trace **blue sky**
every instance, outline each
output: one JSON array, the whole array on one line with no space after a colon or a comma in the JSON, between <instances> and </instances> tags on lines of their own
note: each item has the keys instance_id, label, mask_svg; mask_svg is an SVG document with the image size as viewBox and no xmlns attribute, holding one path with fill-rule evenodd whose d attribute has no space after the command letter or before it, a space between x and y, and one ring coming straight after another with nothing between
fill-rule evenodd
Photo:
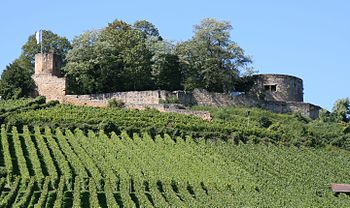
<instances>
[{"instance_id":1,"label":"blue sky","mask_svg":"<svg viewBox=\"0 0 350 208\"><path fill-rule=\"evenodd\" d=\"M127 0L106 0L92 1L84 0L37 1L17 0L1 0L0 7L0 71L20 55L22 45L27 41L28 36L35 33L39 29L48 29L71 40L86 30L101 28L118 18L130 23L137 20L146 19L157 26L163 38L176 41L187 40L193 35L193 25L199 23L201 19L208 17L230 21L233 27L231 38L241 46L247 54L253 56L254 66L261 73L280 73L298 76L304 80L304 101L317 104L330 110L337 99L350 96L349 84L350 69L350 1L344 0L291 0L287 1L273 0L248 0L244 1L232 0L183 0L171 1L151 0L145 1Z\"/></svg>"}]
</instances>

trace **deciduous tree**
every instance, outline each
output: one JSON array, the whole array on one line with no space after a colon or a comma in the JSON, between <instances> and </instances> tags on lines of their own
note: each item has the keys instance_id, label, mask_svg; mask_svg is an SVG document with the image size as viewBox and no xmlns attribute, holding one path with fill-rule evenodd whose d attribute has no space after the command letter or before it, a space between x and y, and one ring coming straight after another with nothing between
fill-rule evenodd
<instances>
[{"instance_id":1,"label":"deciduous tree","mask_svg":"<svg viewBox=\"0 0 350 208\"><path fill-rule=\"evenodd\" d=\"M199 25L194 25L194 35L192 39L181 43L177 45L177 54L179 55L185 74L186 79L184 84L186 89L190 90L194 87L200 87L211 91L224 92L228 92L233 90L233 85L236 78L238 78L240 70L244 70L251 62L250 57L246 56L243 49L230 39L230 32L232 28L229 22L223 21L219 21L209 18L201 21Z\"/></svg>"},{"instance_id":2,"label":"deciduous tree","mask_svg":"<svg viewBox=\"0 0 350 208\"><path fill-rule=\"evenodd\" d=\"M155 37L159 40L162 40L162 38L159 33L159 31L155 26L155 25L145 20L138 20L133 24L134 28L139 30L143 32L147 37Z\"/></svg>"},{"instance_id":3,"label":"deciduous tree","mask_svg":"<svg viewBox=\"0 0 350 208\"><path fill-rule=\"evenodd\" d=\"M30 96L33 92L35 85L31 77L32 72L30 70L27 66L25 66L29 64L25 60L17 59L12 64L8 65L1 75L0 86L0 92L1 98L6 99L16 99L22 97L26 97Z\"/></svg>"},{"instance_id":4,"label":"deciduous tree","mask_svg":"<svg viewBox=\"0 0 350 208\"><path fill-rule=\"evenodd\" d=\"M341 121L348 122L350 119L350 103L349 98L344 98L336 101L333 107L332 111L332 115L335 119L335 121Z\"/></svg>"},{"instance_id":5,"label":"deciduous tree","mask_svg":"<svg viewBox=\"0 0 350 208\"><path fill-rule=\"evenodd\" d=\"M73 49L68 53L67 58L68 63L65 69L69 83L69 91L73 93L95 93L119 91L144 90L155 88L151 76L151 59L152 55L146 45L146 38L142 31L134 29L126 23L117 19L101 31L91 31L85 33L73 40Z\"/></svg>"}]
</instances>

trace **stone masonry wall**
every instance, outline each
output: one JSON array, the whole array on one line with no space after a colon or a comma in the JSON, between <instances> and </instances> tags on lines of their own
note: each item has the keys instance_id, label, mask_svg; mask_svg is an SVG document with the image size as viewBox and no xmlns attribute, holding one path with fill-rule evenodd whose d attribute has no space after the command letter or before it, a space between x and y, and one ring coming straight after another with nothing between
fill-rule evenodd
<instances>
[{"instance_id":1,"label":"stone masonry wall","mask_svg":"<svg viewBox=\"0 0 350 208\"><path fill-rule=\"evenodd\" d=\"M157 90L159 91L140 91L124 92L84 95L65 95L65 79L54 76L41 74L42 75L34 75L33 78L37 86L37 90L38 94L46 97L47 101L54 100L59 100L60 102L82 106L107 107L109 100L114 98L125 103L128 108L144 109L146 107L152 107L164 112L176 112L184 114L190 114L198 116L204 119L210 120L210 114L188 111L181 109L165 109L161 103L169 96L177 96L177 97L181 104L187 105L216 106L221 106L238 105L252 107L259 107L279 113L286 113L297 112L314 119L318 117L320 107L307 103L298 102L264 101L258 100L248 96L238 96L234 97L221 93L212 93L201 89L197 89L192 92L186 92L180 91L172 92Z\"/></svg>"},{"instance_id":2,"label":"stone masonry wall","mask_svg":"<svg viewBox=\"0 0 350 208\"><path fill-rule=\"evenodd\" d=\"M79 95L66 95L64 98L64 102L72 104L79 105L95 106L102 107L107 106L108 100L113 99L120 100L126 104L139 105L151 105L160 104L161 100L165 100L172 93L167 91L161 90L154 91L133 91L125 92L107 93L101 94Z\"/></svg>"},{"instance_id":3,"label":"stone masonry wall","mask_svg":"<svg viewBox=\"0 0 350 208\"><path fill-rule=\"evenodd\" d=\"M242 95L233 97L223 93L212 93L202 89L200 90L194 90L192 93L192 100L193 104L205 106L223 106L236 105L250 107L256 107L265 109L273 112L280 113L299 113L303 115L314 119L318 118L321 107L308 103L301 102L287 101L288 102L282 101L269 101L259 100L254 98L247 95Z\"/></svg>"},{"instance_id":4,"label":"stone masonry wall","mask_svg":"<svg viewBox=\"0 0 350 208\"><path fill-rule=\"evenodd\" d=\"M262 102L257 106L255 107L259 107L278 113L300 113L301 115L309 117L313 119L317 119L319 116L319 112L321 109L321 107L309 103L297 102L292 102L272 101L265 101L267 102Z\"/></svg>"},{"instance_id":5,"label":"stone masonry wall","mask_svg":"<svg viewBox=\"0 0 350 208\"><path fill-rule=\"evenodd\" d=\"M36 85L36 92L38 95L45 96L47 101L55 100L62 101L64 100L65 94L66 83L64 78L59 78L55 76L51 76L50 74L44 75L46 74L41 74L37 75L33 75L32 77Z\"/></svg>"},{"instance_id":6,"label":"stone masonry wall","mask_svg":"<svg viewBox=\"0 0 350 208\"><path fill-rule=\"evenodd\" d=\"M111 93L87 95L65 95L63 101L65 103L83 106L106 107L108 104L108 100L114 98L123 101L126 105L127 108L138 109L143 109L146 107L154 108L164 112L174 112L186 111L182 109L165 108L161 101L170 96L176 96L181 104L186 105L215 106L217 107L234 105L252 107L258 107L278 113L289 113L298 112L313 119L318 118L320 107L308 103L298 102L268 101L258 100L252 97L245 95L237 96L233 97L223 93L214 93L201 89L197 89L192 92L177 91L173 92L165 91L141 91L125 92ZM207 118L207 115L203 116Z\"/></svg>"},{"instance_id":7,"label":"stone masonry wall","mask_svg":"<svg viewBox=\"0 0 350 208\"><path fill-rule=\"evenodd\" d=\"M259 107L280 113L299 112L303 115L317 119L320 107L307 103L303 103L303 84L301 79L292 76L271 74L265 75L256 75L256 81L255 85L250 93L254 97L244 96L233 97L222 93L212 93L202 89L196 89L192 92L177 91L171 92L162 90L148 91L134 91L84 95L66 95L66 82L64 78L59 78L60 58L52 53L44 54L38 53L35 57L35 74L32 76L36 85L36 93L46 97L47 101L54 100L59 100L60 102L84 106L107 107L109 99L116 99L125 103L127 108L136 108L141 109L147 107L152 107L165 112L175 112L185 114L192 114L210 120L211 118L209 112L195 112L184 109L166 108L161 102L172 96L176 96L179 102L184 105L220 106L239 105L255 107ZM255 99L264 91L264 100Z\"/></svg>"},{"instance_id":8,"label":"stone masonry wall","mask_svg":"<svg viewBox=\"0 0 350 208\"><path fill-rule=\"evenodd\" d=\"M125 102L125 106L130 109L136 109L143 110L147 108L151 108L159 110L161 112L170 112L188 115L193 115L201 118L205 120L211 120L211 114L206 111L193 111L185 109L180 109L177 105L173 105L176 107L168 107L172 105L161 104L160 100L165 100L166 96L170 96L172 93L165 91L136 91L134 92L110 93L103 94L87 95L64 95L63 102L65 103L82 106L107 107L108 105L108 100L114 98ZM156 100L156 94L159 97Z\"/></svg>"},{"instance_id":9,"label":"stone masonry wall","mask_svg":"<svg viewBox=\"0 0 350 208\"><path fill-rule=\"evenodd\" d=\"M286 102L290 101L303 102L303 83L302 79L293 76L277 74L262 74L254 76L255 80L255 84L249 94L263 100L270 101L286 101Z\"/></svg>"}]
</instances>

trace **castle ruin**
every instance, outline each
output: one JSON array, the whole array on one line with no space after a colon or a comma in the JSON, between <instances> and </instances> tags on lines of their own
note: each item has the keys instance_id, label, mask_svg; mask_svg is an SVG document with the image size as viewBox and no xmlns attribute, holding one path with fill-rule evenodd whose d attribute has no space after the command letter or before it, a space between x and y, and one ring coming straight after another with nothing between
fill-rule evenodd
<instances>
[{"instance_id":1,"label":"castle ruin","mask_svg":"<svg viewBox=\"0 0 350 208\"><path fill-rule=\"evenodd\" d=\"M61 59L57 56L52 53L48 53L42 54L40 53L35 55L35 72L32 77L36 85L36 94L39 95L45 96L48 101L52 100L56 100L63 101L64 97L66 94L66 82L65 78L59 77L60 73L59 70L61 66Z\"/></svg>"},{"instance_id":2,"label":"castle ruin","mask_svg":"<svg viewBox=\"0 0 350 208\"><path fill-rule=\"evenodd\" d=\"M320 107L315 105L303 102L303 81L299 78L293 76L276 74L264 74L254 75L254 84L248 93L237 96L232 96L222 93L214 93L201 89L197 89L191 92L179 91L170 92L164 90L142 91L119 92L98 94L82 95L66 95L66 81L64 77L59 77L61 64L59 57L52 53L40 54L35 55L35 74L32 76L36 84L36 94L46 97L47 101L53 100L57 100L63 103L85 106L106 107L109 99L115 99L124 102L127 108L131 108L142 109L146 107L150 107L155 108L161 111L196 115L205 119L210 119L210 114L205 112L190 111L182 109L169 109L162 103L170 97L176 96L180 104L187 105L220 106L239 105L251 107L257 107L280 113L294 113L296 112L313 119L318 118Z\"/></svg>"},{"instance_id":3,"label":"castle ruin","mask_svg":"<svg viewBox=\"0 0 350 208\"><path fill-rule=\"evenodd\" d=\"M303 83L302 79L292 76L288 75L276 74L261 74L257 75L254 75L255 82L252 88L249 93L254 96L267 101L286 101L303 102Z\"/></svg>"}]
</instances>

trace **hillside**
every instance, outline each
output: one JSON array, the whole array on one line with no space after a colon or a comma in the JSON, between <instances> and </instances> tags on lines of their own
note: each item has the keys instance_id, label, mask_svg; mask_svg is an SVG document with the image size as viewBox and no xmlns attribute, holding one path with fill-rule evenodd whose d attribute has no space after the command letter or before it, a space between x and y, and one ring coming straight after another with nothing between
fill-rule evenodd
<instances>
[{"instance_id":1,"label":"hillside","mask_svg":"<svg viewBox=\"0 0 350 208\"><path fill-rule=\"evenodd\" d=\"M330 145L350 150L350 123L323 122L319 120L311 120L298 114L278 114L268 111L256 108L229 107L223 108L197 107L193 107L194 110L206 110L211 112L213 118L212 121L206 121L194 116L189 116L172 113L162 113L154 109L138 110L111 108L77 107L77 106L57 104L57 102L42 103L45 100L28 101L29 104L23 104L24 101L17 101L19 106L13 106L2 110L4 113L0 116L1 120L9 126L15 126L21 128L26 124L31 130L36 126L42 127L47 126L55 129L56 127L74 129L79 128L85 132L89 130L96 131L103 130L108 133L113 131L119 133L123 130L128 132L129 134L146 132L153 136L166 133L172 136L179 136L183 137L189 135L195 138L203 138L212 140L219 139L226 141L249 143L259 143L261 142L287 145L317 147L324 147Z\"/></svg>"},{"instance_id":2,"label":"hillside","mask_svg":"<svg viewBox=\"0 0 350 208\"><path fill-rule=\"evenodd\" d=\"M143 111L107 108L80 107L50 103L46 104L41 100L0 101L2 124L0 146L0 207L99 207L276 207L348 207L350 200L348 196L341 194L337 197L329 189L330 183L350 183L349 177L350 169L348 146L349 136L346 124L327 123L318 121L312 121L299 115L284 115L272 113L258 109L238 108L205 108L213 114L213 119L210 123L195 117L147 110Z\"/></svg>"}]
</instances>

